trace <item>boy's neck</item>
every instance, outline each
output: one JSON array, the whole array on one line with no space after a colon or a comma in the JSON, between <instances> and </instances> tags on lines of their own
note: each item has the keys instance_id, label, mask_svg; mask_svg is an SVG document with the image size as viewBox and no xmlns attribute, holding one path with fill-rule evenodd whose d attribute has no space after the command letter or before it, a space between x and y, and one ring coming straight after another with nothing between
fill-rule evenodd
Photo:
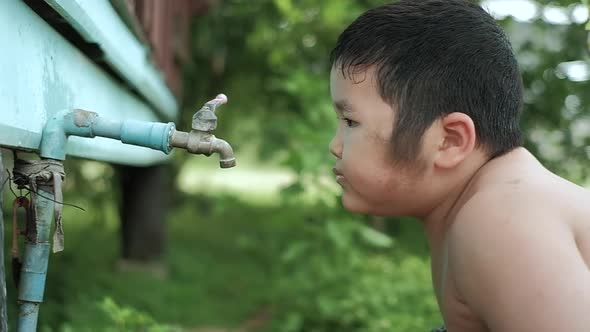
<instances>
[{"instance_id":1,"label":"boy's neck","mask_svg":"<svg viewBox=\"0 0 590 332\"><path fill-rule=\"evenodd\" d=\"M453 189L442 194L441 198L432 210L420 219L423 225L431 251L437 250L442 244L448 229L451 227L457 213L465 203L473 194L473 189L481 176L482 171L489 162L484 156L475 156L464 164L464 169L459 171L456 179L448 187Z\"/></svg>"}]
</instances>

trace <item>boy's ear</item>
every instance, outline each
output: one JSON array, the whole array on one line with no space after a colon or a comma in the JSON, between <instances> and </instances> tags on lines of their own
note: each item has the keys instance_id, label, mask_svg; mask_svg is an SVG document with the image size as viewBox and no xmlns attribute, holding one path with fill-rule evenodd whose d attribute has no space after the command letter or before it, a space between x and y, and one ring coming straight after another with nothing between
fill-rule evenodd
<instances>
[{"instance_id":1,"label":"boy's ear","mask_svg":"<svg viewBox=\"0 0 590 332\"><path fill-rule=\"evenodd\" d=\"M442 117L439 121L439 137L440 141L437 150L435 166L446 169L454 168L467 158L470 153L475 149L476 141L476 133L475 126L472 119L466 114L458 112L454 112Z\"/></svg>"}]
</instances>

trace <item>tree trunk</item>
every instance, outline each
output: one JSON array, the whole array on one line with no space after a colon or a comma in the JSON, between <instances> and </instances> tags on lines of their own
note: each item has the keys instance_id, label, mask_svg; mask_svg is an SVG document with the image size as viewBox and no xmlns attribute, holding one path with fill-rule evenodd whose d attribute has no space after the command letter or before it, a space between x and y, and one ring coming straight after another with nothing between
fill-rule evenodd
<instances>
[{"instance_id":1,"label":"tree trunk","mask_svg":"<svg viewBox=\"0 0 590 332\"><path fill-rule=\"evenodd\" d=\"M165 221L169 204L169 199L171 192L168 165L157 165L148 167L139 167L121 166L119 170L121 189L121 199L120 214L122 230L122 256L126 261L147 262L155 262L163 255L166 243Z\"/></svg>"}]
</instances>

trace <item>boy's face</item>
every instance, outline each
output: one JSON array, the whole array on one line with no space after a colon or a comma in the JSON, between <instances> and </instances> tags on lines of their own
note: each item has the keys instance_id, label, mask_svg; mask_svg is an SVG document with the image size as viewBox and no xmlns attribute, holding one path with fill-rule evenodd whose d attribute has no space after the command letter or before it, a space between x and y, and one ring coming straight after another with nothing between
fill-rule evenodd
<instances>
[{"instance_id":1,"label":"boy's face","mask_svg":"<svg viewBox=\"0 0 590 332\"><path fill-rule=\"evenodd\" d=\"M429 173L426 160L420 158L411 165L397 165L392 156L390 139L392 135L395 113L391 106L384 101L378 93L374 70L370 68L352 78L343 76L341 70L333 68L330 79L331 96L339 119L338 129L330 145L330 151L337 158L334 170L338 182L343 188L342 202L345 208L351 212L394 216L419 214L421 200L425 193L421 188L426 188L426 178Z\"/></svg>"}]
</instances>

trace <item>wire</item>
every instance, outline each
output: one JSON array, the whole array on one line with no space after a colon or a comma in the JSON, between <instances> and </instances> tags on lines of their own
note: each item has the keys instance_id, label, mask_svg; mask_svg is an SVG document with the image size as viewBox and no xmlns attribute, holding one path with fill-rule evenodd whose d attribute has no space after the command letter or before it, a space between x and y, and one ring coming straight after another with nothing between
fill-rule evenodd
<instances>
[{"instance_id":1,"label":"wire","mask_svg":"<svg viewBox=\"0 0 590 332\"><path fill-rule=\"evenodd\" d=\"M35 191L31 189L28 187L24 186L24 188L34 193L39 196L49 200L55 203L61 204L61 205L73 207L85 212L87 211L83 208L79 206L73 204L62 202L60 202L56 200L40 194L39 191Z\"/></svg>"},{"instance_id":2,"label":"wire","mask_svg":"<svg viewBox=\"0 0 590 332\"><path fill-rule=\"evenodd\" d=\"M38 190L36 191L32 190L30 187L24 186L23 187L23 188L28 190L29 192L24 195L25 198L27 196L32 192L39 196L49 200L55 203L61 204L61 205L73 207L85 212L87 211L83 208L79 206L72 204L58 201L40 194ZM3 182L1 187L0 185L0 192L1 192L8 181L13 179L11 174L9 170L7 168L6 171L8 175L8 176ZM20 197L23 195L21 194L20 196L16 194L11 185L9 184L8 188L9 188L15 198Z\"/></svg>"}]
</instances>

